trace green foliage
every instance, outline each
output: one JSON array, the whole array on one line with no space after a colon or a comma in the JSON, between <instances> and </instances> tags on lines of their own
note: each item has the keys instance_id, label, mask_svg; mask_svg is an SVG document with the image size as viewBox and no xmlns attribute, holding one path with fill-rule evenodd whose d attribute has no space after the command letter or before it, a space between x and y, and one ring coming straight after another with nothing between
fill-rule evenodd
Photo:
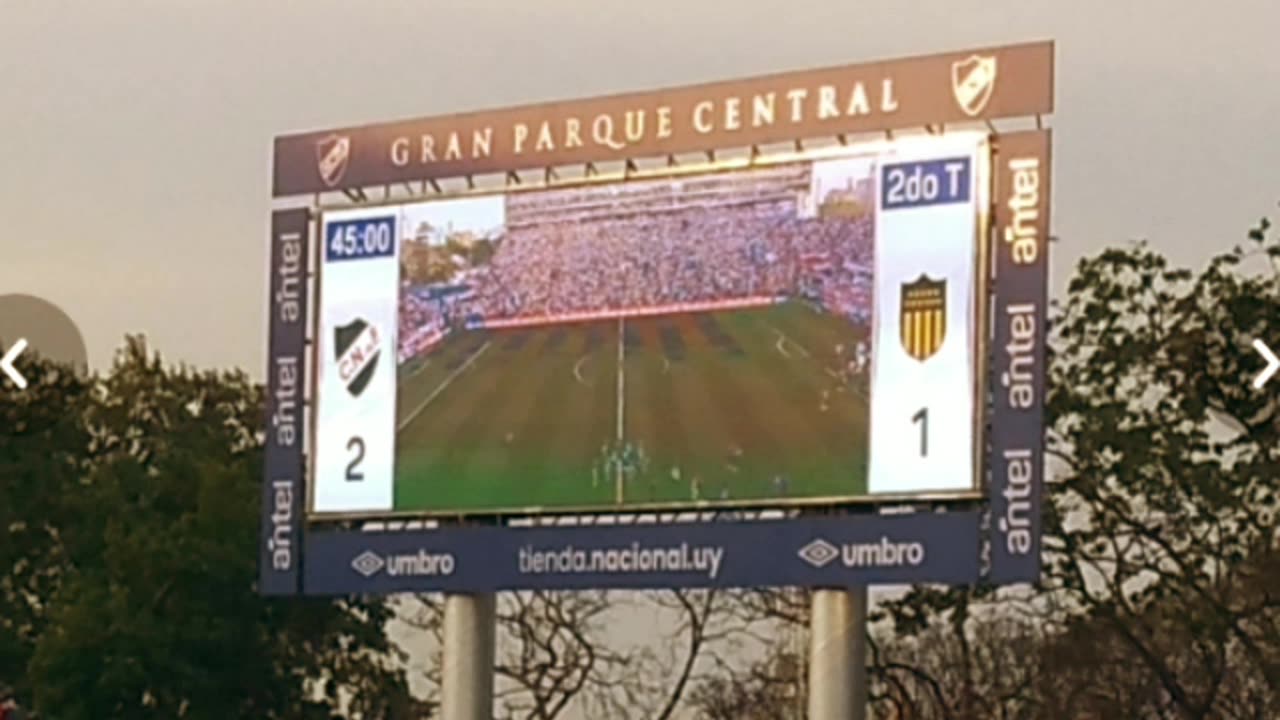
<instances>
[{"instance_id":1,"label":"green foliage","mask_svg":"<svg viewBox=\"0 0 1280 720\"><path fill-rule=\"evenodd\" d=\"M352 706L368 718L389 716L391 704L406 705L408 697L395 653L383 630L389 611L380 603L358 600L265 600L256 594L259 481L261 477L263 394L243 373L169 368L132 339L107 376L82 382L42 365L33 392L2 398L7 434L0 435L0 531L0 557L0 674L17 679L18 693L51 720L102 718L330 718L341 704L328 679L358 692Z\"/></svg>"},{"instance_id":2,"label":"green foliage","mask_svg":"<svg viewBox=\"0 0 1280 720\"><path fill-rule=\"evenodd\" d=\"M81 489L80 472L85 463L88 436L82 419L89 400L90 385L51 366L18 362L30 384L26 392L0 395L0 481L0 680L12 684L20 695L29 695L31 689L24 672L48 623L49 609L47 602L57 588L67 564L65 548L58 541L58 528L74 526L79 518L61 499L74 496Z\"/></svg>"}]
</instances>

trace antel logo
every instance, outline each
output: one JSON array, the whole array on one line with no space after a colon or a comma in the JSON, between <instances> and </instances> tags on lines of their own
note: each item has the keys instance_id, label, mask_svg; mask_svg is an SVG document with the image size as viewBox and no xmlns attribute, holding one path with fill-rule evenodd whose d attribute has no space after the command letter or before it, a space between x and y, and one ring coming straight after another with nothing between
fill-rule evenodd
<instances>
[{"instance_id":1,"label":"antel logo","mask_svg":"<svg viewBox=\"0 0 1280 720\"><path fill-rule=\"evenodd\" d=\"M814 567L820 568L825 566L837 558L840 553L839 548L820 538L814 540L803 547L798 552L799 557Z\"/></svg>"},{"instance_id":2,"label":"antel logo","mask_svg":"<svg viewBox=\"0 0 1280 720\"><path fill-rule=\"evenodd\" d=\"M378 555L370 551L365 551L354 559L351 564L354 570L367 578L371 577L381 571L385 564L384 560Z\"/></svg>"}]
</instances>

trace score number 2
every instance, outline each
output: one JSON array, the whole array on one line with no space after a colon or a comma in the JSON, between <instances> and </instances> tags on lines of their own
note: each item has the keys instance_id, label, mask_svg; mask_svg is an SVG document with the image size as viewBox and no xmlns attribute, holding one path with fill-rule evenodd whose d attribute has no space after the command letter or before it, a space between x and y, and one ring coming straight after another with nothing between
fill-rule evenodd
<instances>
[{"instance_id":1,"label":"score number 2","mask_svg":"<svg viewBox=\"0 0 1280 720\"><path fill-rule=\"evenodd\" d=\"M355 454L347 466L345 479L349 482L358 482L364 480L364 473L358 469L364 458L365 452L365 443L362 437L354 436L350 438L347 444L348 451L354 451Z\"/></svg>"},{"instance_id":2,"label":"score number 2","mask_svg":"<svg viewBox=\"0 0 1280 720\"><path fill-rule=\"evenodd\" d=\"M927 457L928 443L928 407L922 407L911 418L913 424L920 424L920 457Z\"/></svg>"}]
</instances>

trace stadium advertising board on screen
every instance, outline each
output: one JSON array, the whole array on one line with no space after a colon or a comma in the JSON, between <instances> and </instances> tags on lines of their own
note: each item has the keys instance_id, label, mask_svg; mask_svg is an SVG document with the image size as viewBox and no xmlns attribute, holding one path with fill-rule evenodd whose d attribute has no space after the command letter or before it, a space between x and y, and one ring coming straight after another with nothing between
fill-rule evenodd
<instances>
[{"instance_id":1,"label":"stadium advertising board on screen","mask_svg":"<svg viewBox=\"0 0 1280 720\"><path fill-rule=\"evenodd\" d=\"M272 259L271 407L264 492L263 591L272 593L581 587L725 586L822 583L1024 581L1037 575L1048 151L1045 132L994 135L982 125L887 139L845 140L844 133L1051 111L1052 44L1043 43L643 94L291 136L276 141L276 196L358 188L351 202L275 212ZM500 187L368 199L364 186L496 171L626 159L624 172ZM744 146L754 149L748 157L677 162L673 153ZM885 515L875 508L923 500L941 508ZM805 508L867 508L844 518L806 516ZM629 161L666 152L666 165L639 171ZM753 143L796 140L792 151L759 153ZM789 507L801 515L761 520L752 511ZM807 149L799 141L833 134L841 141ZM1024 78L1024 87L998 84L1001 75ZM374 520L384 532L361 532L360 523Z\"/></svg>"}]
</instances>

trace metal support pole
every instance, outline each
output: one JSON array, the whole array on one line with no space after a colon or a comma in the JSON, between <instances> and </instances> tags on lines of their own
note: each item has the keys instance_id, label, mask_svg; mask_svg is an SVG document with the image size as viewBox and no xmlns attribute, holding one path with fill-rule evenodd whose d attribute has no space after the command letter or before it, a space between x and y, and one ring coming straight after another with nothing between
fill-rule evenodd
<instances>
[{"instance_id":1,"label":"metal support pole","mask_svg":"<svg viewBox=\"0 0 1280 720\"><path fill-rule=\"evenodd\" d=\"M495 594L447 595L445 601L442 692L442 720L493 720L493 700L496 609Z\"/></svg>"},{"instance_id":2,"label":"metal support pole","mask_svg":"<svg viewBox=\"0 0 1280 720\"><path fill-rule=\"evenodd\" d=\"M868 595L865 587L845 589L817 589L812 595L810 644L808 720L867 720L868 691L866 662L867 654L866 632Z\"/></svg>"}]
</instances>

